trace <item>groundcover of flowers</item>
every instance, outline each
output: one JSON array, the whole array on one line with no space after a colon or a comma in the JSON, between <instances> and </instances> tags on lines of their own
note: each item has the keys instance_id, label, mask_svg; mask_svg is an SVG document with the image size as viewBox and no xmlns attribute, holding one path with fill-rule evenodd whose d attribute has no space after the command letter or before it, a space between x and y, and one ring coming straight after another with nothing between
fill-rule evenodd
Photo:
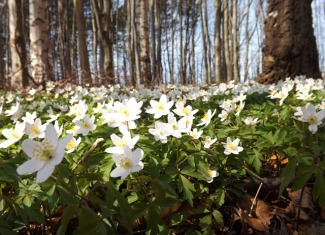
<instances>
[{"instance_id":1,"label":"groundcover of flowers","mask_svg":"<svg viewBox=\"0 0 325 235\"><path fill-rule=\"evenodd\" d=\"M253 81L237 84L231 83L203 87L174 85L139 90L117 86L87 87L69 84L61 88L49 82L45 90L41 87L20 92L1 91L0 102L0 213L0 234L178 234L325 234L325 202L325 98L324 81L301 76L275 85L262 85Z\"/></svg>"}]
</instances>

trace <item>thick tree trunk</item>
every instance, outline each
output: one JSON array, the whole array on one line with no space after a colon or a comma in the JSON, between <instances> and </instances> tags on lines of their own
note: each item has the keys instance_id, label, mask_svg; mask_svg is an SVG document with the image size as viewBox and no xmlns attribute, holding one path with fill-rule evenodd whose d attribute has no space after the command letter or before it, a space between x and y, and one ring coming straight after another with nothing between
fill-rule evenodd
<instances>
[{"instance_id":1,"label":"thick tree trunk","mask_svg":"<svg viewBox=\"0 0 325 235\"><path fill-rule=\"evenodd\" d=\"M139 0L139 12L140 10L139 19L139 26L138 30L139 34L139 44L140 74L141 78L144 78L144 86L148 86L152 85L151 66L150 59L149 45L148 24L148 4L147 0Z\"/></svg>"},{"instance_id":2,"label":"thick tree trunk","mask_svg":"<svg viewBox=\"0 0 325 235\"><path fill-rule=\"evenodd\" d=\"M80 63L81 68L82 80L83 83L88 83L91 85L92 82L90 72L90 68L87 49L87 45L86 38L87 40L86 28L86 24L83 12L83 7L84 1L82 0L74 0L75 13L76 17L76 22L78 34L78 47Z\"/></svg>"},{"instance_id":3,"label":"thick tree trunk","mask_svg":"<svg viewBox=\"0 0 325 235\"><path fill-rule=\"evenodd\" d=\"M48 7L47 0L31 0L29 3L29 14L30 36L30 48L31 70L31 75L34 80L39 84L45 85L45 81L48 79L47 72L48 74L48 47L49 43L48 38L48 20L47 13Z\"/></svg>"},{"instance_id":4,"label":"thick tree trunk","mask_svg":"<svg viewBox=\"0 0 325 235\"><path fill-rule=\"evenodd\" d=\"M268 0L268 15L266 19L264 29L265 35L263 52L262 70L262 74L258 77L257 81L266 84L276 83L280 80L286 79L287 77L293 78L299 75L304 75L308 77L317 78L321 77L319 66L318 55L312 24L311 0L305 0L301 1L293 0Z\"/></svg>"},{"instance_id":5,"label":"thick tree trunk","mask_svg":"<svg viewBox=\"0 0 325 235\"><path fill-rule=\"evenodd\" d=\"M101 49L100 71L102 75L102 79L104 79L109 83L114 83L114 75L113 52L113 30L112 23L113 25L112 12L112 4L111 0L106 0L102 2L103 9L100 9L100 2L93 0L92 2L93 10L93 14L95 19L96 25L96 34L98 35L99 41L101 45Z\"/></svg>"},{"instance_id":6,"label":"thick tree trunk","mask_svg":"<svg viewBox=\"0 0 325 235\"><path fill-rule=\"evenodd\" d=\"M8 2L9 18L10 40L9 38L10 43L11 65L11 76L10 83L11 87L18 88L22 86L22 84L25 88L28 84L28 74L26 64L26 44L25 39L23 33L23 18L22 20L23 15L21 12L22 8L22 4L21 0L12 0Z\"/></svg>"}]
</instances>

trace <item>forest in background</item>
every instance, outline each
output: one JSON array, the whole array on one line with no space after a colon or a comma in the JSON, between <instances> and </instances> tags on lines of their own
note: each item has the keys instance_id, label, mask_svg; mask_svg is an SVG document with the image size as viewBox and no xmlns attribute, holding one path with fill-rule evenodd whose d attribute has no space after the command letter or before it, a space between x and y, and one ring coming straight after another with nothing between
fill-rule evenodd
<instances>
[{"instance_id":1,"label":"forest in background","mask_svg":"<svg viewBox=\"0 0 325 235\"><path fill-rule=\"evenodd\" d=\"M238 82L256 78L262 71L263 28L265 19L269 17L266 0L217 0L213 1L207 0L131 0L127 1L117 0L33 0L28 1L16 0L6 0L0 6L1 17L0 38L0 84L5 87L33 86L43 84L46 80L57 81L68 80L73 83L94 85L109 84L134 85L138 87L142 85L150 86L158 84L207 84L233 81ZM325 70L324 25L325 3L320 0L314 0L311 4L313 11L313 26L316 39L321 72Z\"/></svg>"}]
</instances>

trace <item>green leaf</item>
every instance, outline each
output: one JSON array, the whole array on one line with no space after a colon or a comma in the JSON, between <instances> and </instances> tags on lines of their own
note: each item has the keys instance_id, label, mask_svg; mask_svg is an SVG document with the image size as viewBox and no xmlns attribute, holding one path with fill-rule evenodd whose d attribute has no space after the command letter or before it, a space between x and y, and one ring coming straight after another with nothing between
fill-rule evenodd
<instances>
[{"instance_id":1,"label":"green leaf","mask_svg":"<svg viewBox=\"0 0 325 235\"><path fill-rule=\"evenodd\" d=\"M224 224L223 216L220 211L216 210L213 210L212 214L214 218L217 222L219 225L223 226Z\"/></svg>"},{"instance_id":2,"label":"green leaf","mask_svg":"<svg viewBox=\"0 0 325 235\"><path fill-rule=\"evenodd\" d=\"M167 228L162 220L159 215L157 211L158 211L158 207L156 205L152 204L150 206L149 204L148 217L148 223L147 230L146 234L150 234L154 235L159 234L165 235L163 234L169 234L168 228Z\"/></svg>"},{"instance_id":3,"label":"green leaf","mask_svg":"<svg viewBox=\"0 0 325 235\"><path fill-rule=\"evenodd\" d=\"M219 207L220 207L224 204L225 200L225 189L223 188L218 188L216 191L216 202Z\"/></svg>"},{"instance_id":4,"label":"green leaf","mask_svg":"<svg viewBox=\"0 0 325 235\"><path fill-rule=\"evenodd\" d=\"M296 191L303 188L306 184L310 178L313 174L313 172L309 172L302 174L294 178L293 183L292 187L291 187L293 191Z\"/></svg>"},{"instance_id":5,"label":"green leaf","mask_svg":"<svg viewBox=\"0 0 325 235\"><path fill-rule=\"evenodd\" d=\"M196 191L193 184L186 178L182 175L180 175L180 179L179 184L180 187L184 193L185 197L188 201L191 206L193 207L193 193L191 193Z\"/></svg>"},{"instance_id":6,"label":"green leaf","mask_svg":"<svg viewBox=\"0 0 325 235\"><path fill-rule=\"evenodd\" d=\"M318 197L319 199L319 205L323 208L321 209L325 209L325 179L324 172L320 169L315 176L316 177L315 182L313 189L313 193L312 193L314 201L315 199L316 201Z\"/></svg>"},{"instance_id":7,"label":"green leaf","mask_svg":"<svg viewBox=\"0 0 325 235\"><path fill-rule=\"evenodd\" d=\"M75 217L76 217L77 213L77 209L78 209L76 204L70 204L66 206L63 212L61 220L61 223L56 234L59 235L64 235L66 234L66 230L71 219Z\"/></svg>"},{"instance_id":8,"label":"green leaf","mask_svg":"<svg viewBox=\"0 0 325 235\"><path fill-rule=\"evenodd\" d=\"M127 200L120 192L116 190L114 185L110 182L108 182L107 185L109 187L107 187L110 194L111 195L116 198L117 202L118 202L118 206L120 210L120 213L125 224L130 234L133 230L132 225L133 227L134 216L132 212L131 208L127 201Z\"/></svg>"},{"instance_id":9,"label":"green leaf","mask_svg":"<svg viewBox=\"0 0 325 235\"><path fill-rule=\"evenodd\" d=\"M94 211L87 207L83 207L79 208L78 213L79 225L77 229L74 233L74 235L86 235L93 234L104 235L108 234L114 231L107 231L104 223L102 220Z\"/></svg>"},{"instance_id":10,"label":"green leaf","mask_svg":"<svg viewBox=\"0 0 325 235\"><path fill-rule=\"evenodd\" d=\"M203 231L207 232L210 231L212 223L212 217L209 213L209 215L207 215L200 219L200 226L202 227Z\"/></svg>"},{"instance_id":11,"label":"green leaf","mask_svg":"<svg viewBox=\"0 0 325 235\"><path fill-rule=\"evenodd\" d=\"M289 162L284 169L281 174L281 176L283 180L280 186L280 194L278 195L282 195L282 194L284 190L294 178L295 177L296 167L296 160L295 158L291 158L290 157Z\"/></svg>"}]
</instances>

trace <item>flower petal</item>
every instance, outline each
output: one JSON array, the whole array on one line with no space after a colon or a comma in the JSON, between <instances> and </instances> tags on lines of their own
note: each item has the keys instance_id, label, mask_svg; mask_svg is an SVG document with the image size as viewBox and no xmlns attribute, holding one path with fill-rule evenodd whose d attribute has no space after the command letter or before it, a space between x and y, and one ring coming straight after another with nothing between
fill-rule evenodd
<instances>
[{"instance_id":1,"label":"flower petal","mask_svg":"<svg viewBox=\"0 0 325 235\"><path fill-rule=\"evenodd\" d=\"M18 166L17 171L18 174L21 175L32 173L38 171L43 167L44 167L45 163L44 161L39 161L34 159L30 159L22 164L23 165Z\"/></svg>"},{"instance_id":2,"label":"flower petal","mask_svg":"<svg viewBox=\"0 0 325 235\"><path fill-rule=\"evenodd\" d=\"M51 161L52 164L54 165L58 165L62 160L65 153L65 148L71 139L72 139L73 135L74 134L70 134L59 140L55 150L55 152Z\"/></svg>"},{"instance_id":3,"label":"flower petal","mask_svg":"<svg viewBox=\"0 0 325 235\"><path fill-rule=\"evenodd\" d=\"M33 151L35 147L35 146L40 145L42 144L38 142L33 140L27 139L22 142L22 148L25 153L26 153L28 157L33 158Z\"/></svg>"},{"instance_id":4,"label":"flower petal","mask_svg":"<svg viewBox=\"0 0 325 235\"><path fill-rule=\"evenodd\" d=\"M46 138L49 142L51 144L55 147L56 147L58 139L58 135L53 125L52 124L48 124L45 133L45 140Z\"/></svg>"},{"instance_id":5,"label":"flower petal","mask_svg":"<svg viewBox=\"0 0 325 235\"><path fill-rule=\"evenodd\" d=\"M1 141L0 148L6 148L13 144L14 143L16 142L12 140L6 140L2 142Z\"/></svg>"},{"instance_id":6,"label":"flower petal","mask_svg":"<svg viewBox=\"0 0 325 235\"><path fill-rule=\"evenodd\" d=\"M45 164L45 166L41 169L39 170L37 174L36 181L37 183L41 183L45 181L50 177L54 170L54 166L50 164Z\"/></svg>"},{"instance_id":7,"label":"flower petal","mask_svg":"<svg viewBox=\"0 0 325 235\"><path fill-rule=\"evenodd\" d=\"M121 179L125 179L130 173L130 169L127 169L127 170L121 167L117 167L111 172L110 176L115 178L117 177L121 177Z\"/></svg>"}]
</instances>

